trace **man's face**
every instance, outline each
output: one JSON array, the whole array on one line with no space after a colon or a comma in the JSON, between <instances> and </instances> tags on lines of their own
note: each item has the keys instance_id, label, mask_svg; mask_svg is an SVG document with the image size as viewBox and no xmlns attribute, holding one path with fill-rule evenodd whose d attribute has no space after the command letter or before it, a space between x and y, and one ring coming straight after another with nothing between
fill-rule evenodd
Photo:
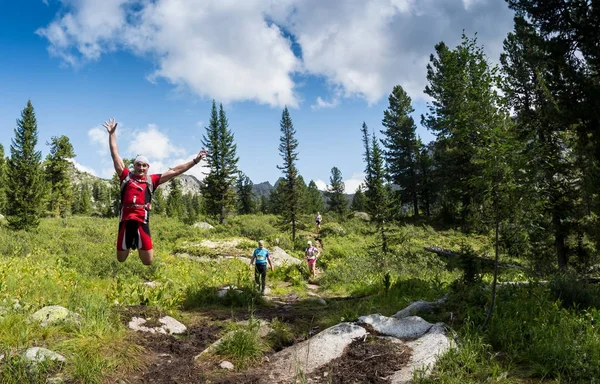
<instances>
[{"instance_id":1,"label":"man's face","mask_svg":"<svg viewBox=\"0 0 600 384\"><path fill-rule=\"evenodd\" d=\"M147 174L149 167L149 165L142 162L138 162L134 164L134 173L138 176L144 176Z\"/></svg>"}]
</instances>

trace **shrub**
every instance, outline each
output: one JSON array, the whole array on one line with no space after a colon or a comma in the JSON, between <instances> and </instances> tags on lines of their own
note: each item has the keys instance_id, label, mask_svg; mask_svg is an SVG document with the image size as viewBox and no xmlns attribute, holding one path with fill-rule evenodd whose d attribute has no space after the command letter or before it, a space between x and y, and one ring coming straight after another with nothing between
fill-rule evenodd
<instances>
[{"instance_id":1,"label":"shrub","mask_svg":"<svg viewBox=\"0 0 600 384\"><path fill-rule=\"evenodd\" d=\"M217 354L232 358L235 364L239 369L243 369L260 359L263 354L263 344L259 336L260 322L254 318L250 318L247 325L239 326L223 338L222 342L217 345L216 352Z\"/></svg>"}]
</instances>

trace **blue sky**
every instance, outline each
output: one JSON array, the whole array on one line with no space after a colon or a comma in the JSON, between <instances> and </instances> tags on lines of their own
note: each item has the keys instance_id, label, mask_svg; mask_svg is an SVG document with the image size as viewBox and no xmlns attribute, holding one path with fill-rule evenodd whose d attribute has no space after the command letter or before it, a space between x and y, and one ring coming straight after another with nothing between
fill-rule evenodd
<instances>
[{"instance_id":1,"label":"blue sky","mask_svg":"<svg viewBox=\"0 0 600 384\"><path fill-rule=\"evenodd\" d=\"M245 0L22 0L1 2L3 18L0 29L0 141L7 155L18 117L30 98L35 108L39 134L38 148L46 157L50 138L66 134L74 146L78 168L108 179L113 171L108 148L108 136L101 123L112 116L119 122L118 145L123 158L145 153L151 163L151 170L157 173L192 158L201 148L212 100L223 103L237 144L240 169L256 183L269 181L273 184L280 176L279 123L283 106L288 106L297 134L299 158L298 167L306 182L313 180L324 189L334 166L340 168L350 194L362 180L364 167L360 129L363 121L379 134L388 96L394 85L402 85L412 97L418 133L426 143L435 137L420 125L420 115L426 111L426 63L439 40L455 47L463 30L470 35L477 34L491 61L496 63L506 34L512 29L512 14L503 0ZM187 173L202 178L203 167L197 166Z\"/></svg>"}]
</instances>

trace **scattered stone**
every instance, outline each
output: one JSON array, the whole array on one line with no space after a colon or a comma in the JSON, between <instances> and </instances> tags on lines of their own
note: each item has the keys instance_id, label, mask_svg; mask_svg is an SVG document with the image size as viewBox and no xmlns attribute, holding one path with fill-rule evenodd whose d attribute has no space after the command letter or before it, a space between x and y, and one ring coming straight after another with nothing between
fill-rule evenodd
<instances>
[{"instance_id":1,"label":"scattered stone","mask_svg":"<svg viewBox=\"0 0 600 384\"><path fill-rule=\"evenodd\" d=\"M65 362L66 361L65 357L57 353L45 348L37 347L32 347L27 349L24 355L25 359L34 364L38 364L47 361Z\"/></svg>"},{"instance_id":2,"label":"scattered stone","mask_svg":"<svg viewBox=\"0 0 600 384\"><path fill-rule=\"evenodd\" d=\"M46 384L60 384L68 382L68 379L65 377L61 375L59 375L57 376L51 377L46 379Z\"/></svg>"},{"instance_id":3,"label":"scattered stone","mask_svg":"<svg viewBox=\"0 0 600 384\"><path fill-rule=\"evenodd\" d=\"M374 315L363 316L359 318L357 322L360 324L368 324L378 333L402 339L417 339L429 331L433 325L419 317L415 316L411 316L399 319L383 316L379 314L372 314Z\"/></svg>"},{"instance_id":4,"label":"scattered stone","mask_svg":"<svg viewBox=\"0 0 600 384\"><path fill-rule=\"evenodd\" d=\"M70 311L62 306L55 305L51 306L47 306L39 310L30 316L30 320L40 322L41 326L44 327L61 323L66 322L72 321L77 323L80 319L80 315Z\"/></svg>"},{"instance_id":5,"label":"scattered stone","mask_svg":"<svg viewBox=\"0 0 600 384\"><path fill-rule=\"evenodd\" d=\"M415 315L418 313L430 313L434 311L438 307L446 301L447 297L445 296L438 300L433 302L429 302L420 300L412 303L402 310L391 316L393 318L399 319Z\"/></svg>"},{"instance_id":6,"label":"scattered stone","mask_svg":"<svg viewBox=\"0 0 600 384\"><path fill-rule=\"evenodd\" d=\"M157 320L163 325L156 327L148 327L143 325L148 322L145 318L133 317L131 321L128 324L129 328L137 331L153 333L172 334L182 334L186 332L187 328L181 323L175 319L169 316L165 316Z\"/></svg>"},{"instance_id":7,"label":"scattered stone","mask_svg":"<svg viewBox=\"0 0 600 384\"><path fill-rule=\"evenodd\" d=\"M395 384L401 384L411 382L414 376L415 372L425 377L429 375L435 364L438 357L448 351L452 346L450 339L446 335L445 327L443 323L439 323L432 326L428 333L417 340L405 343L412 349L412 355L409 364L393 374L390 378L390 383Z\"/></svg>"},{"instance_id":8,"label":"scattered stone","mask_svg":"<svg viewBox=\"0 0 600 384\"><path fill-rule=\"evenodd\" d=\"M160 285L161 284L153 281L147 281L143 283L145 285L149 287L154 288Z\"/></svg>"},{"instance_id":9,"label":"scattered stone","mask_svg":"<svg viewBox=\"0 0 600 384\"><path fill-rule=\"evenodd\" d=\"M193 223L193 227L198 228L205 230L215 229L213 228L215 227L210 224L205 222L198 222L194 224Z\"/></svg>"},{"instance_id":10,"label":"scattered stone","mask_svg":"<svg viewBox=\"0 0 600 384\"><path fill-rule=\"evenodd\" d=\"M307 295L311 297L319 297L319 295L313 292L307 292Z\"/></svg>"},{"instance_id":11,"label":"scattered stone","mask_svg":"<svg viewBox=\"0 0 600 384\"><path fill-rule=\"evenodd\" d=\"M312 338L285 349L277 353L271 357L272 362L270 364L272 368L271 372L269 376L274 379L276 378L283 381L291 379L298 369L305 374L309 374L320 367L328 363L332 360L343 355L345 348L355 339L365 336L367 333L365 329L355 324L349 323L340 323L321 332Z\"/></svg>"},{"instance_id":12,"label":"scattered stone","mask_svg":"<svg viewBox=\"0 0 600 384\"><path fill-rule=\"evenodd\" d=\"M307 284L307 289L314 290L319 290L320 288L320 286L313 284Z\"/></svg>"},{"instance_id":13,"label":"scattered stone","mask_svg":"<svg viewBox=\"0 0 600 384\"><path fill-rule=\"evenodd\" d=\"M219 365L220 368L230 371L234 370L234 366L231 362L227 361L222 361Z\"/></svg>"},{"instance_id":14,"label":"scattered stone","mask_svg":"<svg viewBox=\"0 0 600 384\"><path fill-rule=\"evenodd\" d=\"M243 294L244 292L238 289L237 290L235 286L231 286L233 287L228 287L220 289L217 292L217 297L220 298L224 298L228 293L231 294Z\"/></svg>"}]
</instances>

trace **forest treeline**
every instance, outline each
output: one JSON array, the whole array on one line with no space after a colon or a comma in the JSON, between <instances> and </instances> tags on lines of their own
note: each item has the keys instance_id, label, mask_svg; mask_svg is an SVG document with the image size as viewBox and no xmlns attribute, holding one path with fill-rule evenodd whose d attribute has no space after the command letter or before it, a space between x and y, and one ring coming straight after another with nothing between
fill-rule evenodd
<instances>
[{"instance_id":1,"label":"forest treeline","mask_svg":"<svg viewBox=\"0 0 600 384\"><path fill-rule=\"evenodd\" d=\"M530 259L541 268L573 266L584 270L597 260L600 235L598 218L600 177L600 79L598 73L600 62L600 12L587 1L557 1L507 0L508 6L515 11L514 30L504 39L504 50L499 58L488 58L474 36L463 35L460 43L452 48L441 42L435 45L426 69L427 83L424 92L431 100L419 122L437 137L433 142L423 143L417 135L411 99L400 84L393 86L379 128L357 122L356 134L362 136L366 179L355 193L350 209L369 212L384 251L394 225L408 217L435 222L469 232L498 234L498 246L508 255ZM328 210L342 221L347 211L342 173L334 166L325 200L312 180L307 184L297 170L298 147L291 115L285 107L280 122L281 180L267 197L252 196L252 181L239 169L235 140L224 109L213 101L209 122L201 141L209 153L207 160L209 172L203 182L200 195L183 194L177 180L172 180L168 196L159 189L154 194L153 211L193 223L201 214L223 222L229 214L277 213L295 236L298 216ZM42 215L97 214L107 216L118 214L119 185L115 175L111 183L73 184L68 171L74 150L67 136L52 137L49 154L44 160L37 146L37 124L30 100L18 120L8 157L0 146L0 209L13 229L34 228Z\"/></svg>"}]
</instances>

